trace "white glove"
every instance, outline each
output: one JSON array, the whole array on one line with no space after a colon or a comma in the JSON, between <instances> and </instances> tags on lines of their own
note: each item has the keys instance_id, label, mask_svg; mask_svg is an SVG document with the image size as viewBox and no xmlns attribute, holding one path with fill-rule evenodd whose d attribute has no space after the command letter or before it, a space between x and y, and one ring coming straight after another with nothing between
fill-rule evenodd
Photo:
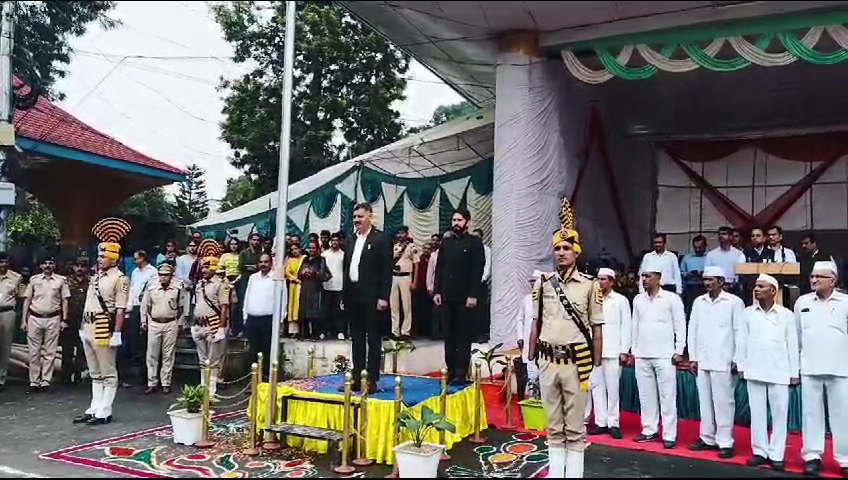
<instances>
[{"instance_id":1,"label":"white glove","mask_svg":"<svg viewBox=\"0 0 848 480\"><path fill-rule=\"evenodd\" d=\"M218 342L223 341L226 337L226 329L224 328L219 328L216 334L214 335L213 342Z\"/></svg>"},{"instance_id":2,"label":"white glove","mask_svg":"<svg viewBox=\"0 0 848 480\"><path fill-rule=\"evenodd\" d=\"M114 333L113 333L110 339L109 346L112 347L120 347L122 344L122 337L120 332L116 332Z\"/></svg>"}]
</instances>

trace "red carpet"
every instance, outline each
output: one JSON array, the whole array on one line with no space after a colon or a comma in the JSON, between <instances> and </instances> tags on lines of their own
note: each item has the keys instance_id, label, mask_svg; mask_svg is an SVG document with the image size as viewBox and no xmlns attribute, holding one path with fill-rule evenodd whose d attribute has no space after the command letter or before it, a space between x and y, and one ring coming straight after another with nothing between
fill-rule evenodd
<instances>
[{"instance_id":1,"label":"red carpet","mask_svg":"<svg viewBox=\"0 0 848 480\"><path fill-rule=\"evenodd\" d=\"M718 462L743 465L752 455L749 429L745 427L734 427L736 457L726 460L718 458L717 452L696 452L688 450L687 446L699 438L699 422L691 420L678 420L678 436L676 448L669 450L664 449L660 441L643 444L636 443L631 440L641 432L640 415L622 411L620 427L624 436L623 440L616 440L607 435L590 436L589 440L592 444L660 454ZM803 471L803 463L801 456L802 439L800 434L790 433L787 439L787 446L785 454L786 471L799 473ZM503 400L485 394L489 424L499 429L507 429L506 412ZM841 471L837 463L832 458L832 440L828 436L823 460L823 477L841 477ZM520 408L516 403L512 404L514 430L524 431Z\"/></svg>"}]
</instances>

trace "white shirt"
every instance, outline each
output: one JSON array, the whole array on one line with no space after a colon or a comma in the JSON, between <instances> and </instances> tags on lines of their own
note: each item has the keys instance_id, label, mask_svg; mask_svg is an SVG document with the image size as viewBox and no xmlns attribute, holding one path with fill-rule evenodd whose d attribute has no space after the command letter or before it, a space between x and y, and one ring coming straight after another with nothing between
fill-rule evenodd
<instances>
[{"instance_id":1,"label":"white shirt","mask_svg":"<svg viewBox=\"0 0 848 480\"><path fill-rule=\"evenodd\" d=\"M649 252L644 255L639 270L639 275L643 274L643 269L647 262L658 266L661 270L661 285L674 285L677 293L682 294L682 281L679 263L676 254L667 250L662 253L658 254L654 251ZM641 282L639 282L639 291L643 293L644 289Z\"/></svg>"},{"instance_id":2,"label":"white shirt","mask_svg":"<svg viewBox=\"0 0 848 480\"><path fill-rule=\"evenodd\" d=\"M797 259L795 254L793 250L789 248L783 247L779 247L778 249L774 249L774 263L797 263Z\"/></svg>"},{"instance_id":3,"label":"white shirt","mask_svg":"<svg viewBox=\"0 0 848 480\"><path fill-rule=\"evenodd\" d=\"M739 371L743 372L745 379L775 384L788 385L791 378L799 377L799 353L797 332L794 314L785 307L775 304L767 313L758 303L745 309L737 341L737 366Z\"/></svg>"},{"instance_id":4,"label":"white shirt","mask_svg":"<svg viewBox=\"0 0 848 480\"><path fill-rule=\"evenodd\" d=\"M191 268L194 263L197 259L195 255L185 254L180 256L176 260L176 264L174 276L185 283L190 280L189 277L191 272Z\"/></svg>"},{"instance_id":5,"label":"white shirt","mask_svg":"<svg viewBox=\"0 0 848 480\"><path fill-rule=\"evenodd\" d=\"M343 290L343 285L344 277L343 272L344 252L341 250L334 251L332 249L321 252L321 254L325 261L332 276L328 281L324 282L324 288L326 291L339 292Z\"/></svg>"},{"instance_id":6,"label":"white shirt","mask_svg":"<svg viewBox=\"0 0 848 480\"><path fill-rule=\"evenodd\" d=\"M532 294L527 294L522 300L522 314L516 323L516 338L523 340L523 344L522 355L525 362L529 362L529 339L533 323L537 315L537 310L538 304L534 303L532 298Z\"/></svg>"},{"instance_id":7,"label":"white shirt","mask_svg":"<svg viewBox=\"0 0 848 480\"><path fill-rule=\"evenodd\" d=\"M141 298L147 285L153 277L158 276L158 269L149 264L142 268L137 268L133 270L130 276L130 286L129 297L127 303L127 309L131 309L141 304Z\"/></svg>"},{"instance_id":8,"label":"white shirt","mask_svg":"<svg viewBox=\"0 0 848 480\"><path fill-rule=\"evenodd\" d=\"M698 369L707 371L729 372L731 368L731 363L736 360L736 340L737 334L745 307L743 301L737 296L722 291L714 301L708 293L697 297L693 303L689 324L688 339L689 360L699 362Z\"/></svg>"},{"instance_id":9,"label":"white shirt","mask_svg":"<svg viewBox=\"0 0 848 480\"><path fill-rule=\"evenodd\" d=\"M370 227L369 230L363 234L356 233L356 238L354 248L352 253L350 266L349 269L349 280L353 283L359 282L359 266L363 249L364 249L368 234L372 231Z\"/></svg>"},{"instance_id":10,"label":"white shirt","mask_svg":"<svg viewBox=\"0 0 848 480\"><path fill-rule=\"evenodd\" d=\"M603 298L603 313L604 323L602 329L603 338L602 353L602 358L613 359L617 359L621 353L626 353L630 350L631 338L631 310L629 301L626 297L616 292L612 291Z\"/></svg>"},{"instance_id":11,"label":"white shirt","mask_svg":"<svg viewBox=\"0 0 848 480\"><path fill-rule=\"evenodd\" d=\"M272 273L264 274L260 271L250 275L246 289L243 308L244 317L251 316L262 316L273 315L274 307L274 282ZM285 282L281 282L283 286L283 290L281 312L287 312L287 294Z\"/></svg>"},{"instance_id":12,"label":"white shirt","mask_svg":"<svg viewBox=\"0 0 848 480\"><path fill-rule=\"evenodd\" d=\"M635 297L633 304L632 331L632 341L631 350L634 356L641 358L671 358L674 354L682 355L684 351L686 338L686 329L684 307L679 295L660 289L653 299L644 291Z\"/></svg>"},{"instance_id":13,"label":"white shirt","mask_svg":"<svg viewBox=\"0 0 848 480\"><path fill-rule=\"evenodd\" d=\"M821 300L814 291L802 296L796 301L794 308L796 321L799 332L800 364L801 373L805 375L830 375L848 378L848 295L834 291L828 299Z\"/></svg>"},{"instance_id":14,"label":"white shirt","mask_svg":"<svg viewBox=\"0 0 848 480\"><path fill-rule=\"evenodd\" d=\"M725 279L727 283L734 283L737 281L736 268L736 263L744 263L744 252L730 245L729 250L724 250L719 246L707 253L705 261L705 267L716 266L721 268L725 275ZM743 259L743 262L739 262L740 255Z\"/></svg>"},{"instance_id":15,"label":"white shirt","mask_svg":"<svg viewBox=\"0 0 848 480\"><path fill-rule=\"evenodd\" d=\"M426 284L428 292L434 291L435 272L438 256L439 251L437 250L432 252L428 262L427 269Z\"/></svg>"},{"instance_id":16,"label":"white shirt","mask_svg":"<svg viewBox=\"0 0 848 480\"><path fill-rule=\"evenodd\" d=\"M483 283L487 282L491 276L491 248L485 244L483 245L484 251L485 261L483 274L482 279Z\"/></svg>"}]
</instances>

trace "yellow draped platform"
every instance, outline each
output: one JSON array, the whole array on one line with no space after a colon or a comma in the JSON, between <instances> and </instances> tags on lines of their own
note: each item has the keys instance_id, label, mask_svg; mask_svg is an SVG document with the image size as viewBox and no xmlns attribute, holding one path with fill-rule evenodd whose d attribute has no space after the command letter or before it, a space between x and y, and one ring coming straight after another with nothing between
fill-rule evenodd
<instances>
[{"instance_id":1,"label":"yellow draped platform","mask_svg":"<svg viewBox=\"0 0 848 480\"><path fill-rule=\"evenodd\" d=\"M394 426L394 401L368 398L367 403L367 425L366 429L367 449L367 457L379 463L393 464L394 458L392 448L396 445L393 438ZM298 400L287 401L288 407L286 423L343 431L344 415L344 406ZM446 433L446 445L448 449L466 437L474 433L474 406L475 394L473 385L447 396L447 417L456 427L456 434ZM300 389L285 383L277 386L277 417L275 423L281 422L281 409L283 396L294 396L324 400L343 400L343 394L321 393ZM328 452L328 442L316 440L287 437L287 444L292 447L302 448L304 451L322 454ZM267 426L268 383L261 383L258 389L258 426L262 427ZM436 412L440 411L440 397L432 396L411 407L403 406L417 416L420 415L421 408L426 405ZM488 428L484 401L481 394L480 402L481 420L481 430ZM438 443L439 435L434 431L427 436L427 442ZM352 403L358 403L361 398L352 395Z\"/></svg>"}]
</instances>

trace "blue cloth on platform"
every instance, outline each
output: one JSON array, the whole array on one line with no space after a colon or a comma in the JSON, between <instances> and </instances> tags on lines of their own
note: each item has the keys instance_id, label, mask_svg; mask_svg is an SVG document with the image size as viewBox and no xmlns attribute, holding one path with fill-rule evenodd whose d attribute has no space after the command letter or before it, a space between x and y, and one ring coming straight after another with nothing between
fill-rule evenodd
<instances>
[{"instance_id":1,"label":"blue cloth on platform","mask_svg":"<svg viewBox=\"0 0 848 480\"><path fill-rule=\"evenodd\" d=\"M415 406L429 398L441 396L441 378L433 378L415 377L400 375L402 379L402 394L405 405L409 407ZM339 394L338 389L344 382L344 374L335 374L316 377L319 382L316 392L330 394ZM395 375L381 375L377 385L378 391L374 394L369 395L369 398L374 398L382 400L394 400ZM454 386L448 385L448 396L473 386L470 384L465 386Z\"/></svg>"}]
</instances>

